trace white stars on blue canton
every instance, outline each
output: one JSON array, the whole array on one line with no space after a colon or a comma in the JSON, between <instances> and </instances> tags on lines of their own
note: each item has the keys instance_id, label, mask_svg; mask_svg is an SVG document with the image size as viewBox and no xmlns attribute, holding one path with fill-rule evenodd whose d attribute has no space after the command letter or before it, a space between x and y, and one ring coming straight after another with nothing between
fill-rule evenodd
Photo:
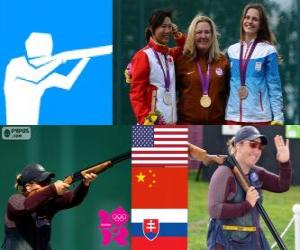
<instances>
[{"instance_id":1,"label":"white stars on blue canton","mask_svg":"<svg viewBox=\"0 0 300 250\"><path fill-rule=\"evenodd\" d=\"M152 126L132 126L132 147L154 147L154 127Z\"/></svg>"}]
</instances>

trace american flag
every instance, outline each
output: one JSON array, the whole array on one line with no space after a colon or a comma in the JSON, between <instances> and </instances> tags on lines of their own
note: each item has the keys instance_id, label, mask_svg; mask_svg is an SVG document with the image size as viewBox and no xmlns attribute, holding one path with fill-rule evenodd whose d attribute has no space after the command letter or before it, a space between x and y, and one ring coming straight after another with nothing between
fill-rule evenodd
<instances>
[{"instance_id":1,"label":"american flag","mask_svg":"<svg viewBox=\"0 0 300 250\"><path fill-rule=\"evenodd\" d=\"M132 167L187 167L188 163L188 128L183 126L132 126Z\"/></svg>"}]
</instances>

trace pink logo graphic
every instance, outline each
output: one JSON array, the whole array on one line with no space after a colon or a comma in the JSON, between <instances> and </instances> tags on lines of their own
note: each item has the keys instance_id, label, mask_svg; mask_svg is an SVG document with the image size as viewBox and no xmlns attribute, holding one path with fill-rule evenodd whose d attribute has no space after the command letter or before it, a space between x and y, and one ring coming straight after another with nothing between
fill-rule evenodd
<instances>
[{"instance_id":1,"label":"pink logo graphic","mask_svg":"<svg viewBox=\"0 0 300 250\"><path fill-rule=\"evenodd\" d=\"M108 212L104 210L100 210L98 213L98 217L100 218L100 222L98 228L102 236L102 245L105 246L109 245L112 241L116 242L119 246L124 246L128 245L127 237L129 235L125 225L128 221L129 219L129 215L121 206L111 212L111 214Z\"/></svg>"},{"instance_id":2,"label":"pink logo graphic","mask_svg":"<svg viewBox=\"0 0 300 250\"><path fill-rule=\"evenodd\" d=\"M155 239L159 234L159 220L157 219L144 219L143 224L143 233L146 238L151 241Z\"/></svg>"}]
</instances>

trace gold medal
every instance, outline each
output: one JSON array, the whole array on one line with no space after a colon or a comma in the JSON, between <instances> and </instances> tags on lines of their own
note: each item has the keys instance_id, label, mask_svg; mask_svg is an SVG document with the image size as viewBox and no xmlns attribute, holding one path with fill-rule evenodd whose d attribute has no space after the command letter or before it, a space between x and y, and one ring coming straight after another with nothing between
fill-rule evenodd
<instances>
[{"instance_id":1,"label":"gold medal","mask_svg":"<svg viewBox=\"0 0 300 250\"><path fill-rule=\"evenodd\" d=\"M163 96L163 102L167 105L169 106L172 105L172 96L170 92L165 92Z\"/></svg>"},{"instance_id":2,"label":"gold medal","mask_svg":"<svg viewBox=\"0 0 300 250\"><path fill-rule=\"evenodd\" d=\"M203 95L200 100L200 105L205 108L207 108L211 106L211 98L207 95Z\"/></svg>"},{"instance_id":3,"label":"gold medal","mask_svg":"<svg viewBox=\"0 0 300 250\"><path fill-rule=\"evenodd\" d=\"M242 87L241 85L238 91L238 93L240 100L246 99L248 95L248 93L246 85L242 85Z\"/></svg>"}]
</instances>

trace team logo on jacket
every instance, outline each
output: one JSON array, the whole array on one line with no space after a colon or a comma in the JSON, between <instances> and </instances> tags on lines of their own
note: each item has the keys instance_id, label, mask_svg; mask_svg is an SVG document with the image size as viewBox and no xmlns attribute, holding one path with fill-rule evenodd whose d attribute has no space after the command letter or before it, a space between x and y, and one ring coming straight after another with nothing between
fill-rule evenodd
<instances>
[{"instance_id":1,"label":"team logo on jacket","mask_svg":"<svg viewBox=\"0 0 300 250\"><path fill-rule=\"evenodd\" d=\"M256 62L255 67L255 71L261 71L262 66L262 62Z\"/></svg>"},{"instance_id":2,"label":"team logo on jacket","mask_svg":"<svg viewBox=\"0 0 300 250\"><path fill-rule=\"evenodd\" d=\"M144 219L143 222L143 233L146 238L151 241L152 241L158 236L159 232L159 220L157 219Z\"/></svg>"},{"instance_id":3,"label":"team logo on jacket","mask_svg":"<svg viewBox=\"0 0 300 250\"><path fill-rule=\"evenodd\" d=\"M217 76L223 76L224 74L223 70L219 67L217 67L215 71Z\"/></svg>"},{"instance_id":4,"label":"team logo on jacket","mask_svg":"<svg viewBox=\"0 0 300 250\"><path fill-rule=\"evenodd\" d=\"M262 187L262 183L259 178L259 177L256 172L252 172L249 174L250 184L253 186L258 189Z\"/></svg>"}]
</instances>

